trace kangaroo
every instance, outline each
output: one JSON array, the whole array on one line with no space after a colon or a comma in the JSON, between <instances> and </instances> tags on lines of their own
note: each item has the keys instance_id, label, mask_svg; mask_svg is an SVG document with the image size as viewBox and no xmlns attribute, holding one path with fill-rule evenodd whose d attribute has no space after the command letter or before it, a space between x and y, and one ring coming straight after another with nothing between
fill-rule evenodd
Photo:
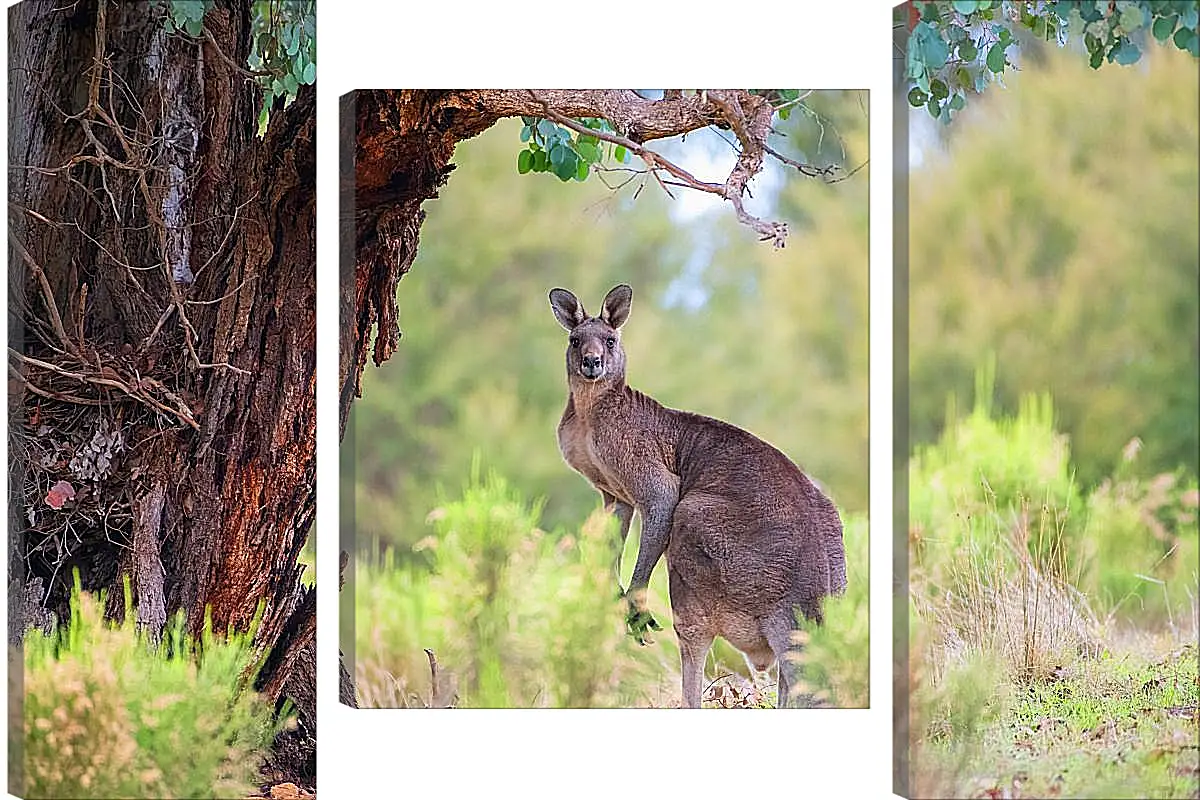
<instances>
[{"instance_id":1,"label":"kangaroo","mask_svg":"<svg viewBox=\"0 0 1200 800\"><path fill-rule=\"evenodd\" d=\"M799 676L796 664L785 656L792 649L797 609L809 620L822 624L822 598L845 591L846 579L842 524L835 505L779 450L742 429L716 419L666 407L626 384L626 359L619 332L631 312L632 288L622 283L606 294L598 317L589 316L573 293L557 287L548 295L555 318L570 333L566 356L569 395L557 432L560 450L568 465L581 474L600 492L605 508L618 518L624 543L635 511L642 521L638 553L626 599L630 632L644 645L646 629L662 630L646 607L646 587L659 558L666 556L671 607L681 655L683 703L687 707L700 708L705 658L716 636L721 636L742 652L753 669L763 671L778 662L778 707L792 705Z\"/></svg>"}]
</instances>

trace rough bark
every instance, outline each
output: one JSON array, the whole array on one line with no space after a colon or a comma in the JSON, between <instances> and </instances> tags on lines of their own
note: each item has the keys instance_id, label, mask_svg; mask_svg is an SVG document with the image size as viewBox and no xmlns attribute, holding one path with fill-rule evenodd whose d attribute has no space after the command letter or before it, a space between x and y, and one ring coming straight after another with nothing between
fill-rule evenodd
<instances>
[{"instance_id":1,"label":"rough bark","mask_svg":"<svg viewBox=\"0 0 1200 800\"><path fill-rule=\"evenodd\" d=\"M302 602L298 558L315 511L315 89L306 86L287 110L276 107L265 139L255 137L260 92L239 68L249 52L249 2L220 2L204 19L211 41L166 34L161 17L149 3L27 1L10 9L10 375L12 462L10 496L22 513L13 519L20 571L47 584L44 606L64 616L72 569L79 569L85 590L110 590L110 613L120 613L120 575L132 574L139 621L154 627L182 608L194 633L209 612L216 630L248 628L262 604L258 643L274 652L260 683L274 701L316 676L311 664L297 657L315 638L314 604ZM55 478L70 481L80 494L58 511L41 500ZM80 470L81 447L99 432L107 450ZM315 692L295 691L299 714L315 722Z\"/></svg>"}]
</instances>

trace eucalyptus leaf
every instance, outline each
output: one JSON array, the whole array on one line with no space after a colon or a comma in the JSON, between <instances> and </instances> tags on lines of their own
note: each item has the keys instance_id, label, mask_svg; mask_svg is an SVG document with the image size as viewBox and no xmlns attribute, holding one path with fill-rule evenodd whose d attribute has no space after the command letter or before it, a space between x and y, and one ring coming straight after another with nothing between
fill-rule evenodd
<instances>
[{"instance_id":1,"label":"eucalyptus leaf","mask_svg":"<svg viewBox=\"0 0 1200 800\"><path fill-rule=\"evenodd\" d=\"M1005 49L1005 45L998 42L990 48L986 57L986 62L988 69L995 73L999 73L1003 72L1006 62Z\"/></svg>"},{"instance_id":2,"label":"eucalyptus leaf","mask_svg":"<svg viewBox=\"0 0 1200 800\"><path fill-rule=\"evenodd\" d=\"M1178 19L1178 15L1173 15L1166 17L1160 17L1155 20L1152 27L1152 34L1159 42L1165 42L1171 37Z\"/></svg>"},{"instance_id":3,"label":"eucalyptus leaf","mask_svg":"<svg viewBox=\"0 0 1200 800\"><path fill-rule=\"evenodd\" d=\"M1131 41L1125 38L1118 46L1112 55L1116 62L1122 65L1129 65L1137 62L1141 56L1141 50Z\"/></svg>"}]
</instances>

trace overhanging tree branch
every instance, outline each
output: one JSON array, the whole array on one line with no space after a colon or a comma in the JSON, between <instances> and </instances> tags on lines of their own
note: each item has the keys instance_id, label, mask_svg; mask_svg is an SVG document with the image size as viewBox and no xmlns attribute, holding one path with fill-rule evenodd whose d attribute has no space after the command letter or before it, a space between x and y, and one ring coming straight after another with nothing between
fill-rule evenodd
<instances>
[{"instance_id":1,"label":"overhanging tree branch","mask_svg":"<svg viewBox=\"0 0 1200 800\"><path fill-rule=\"evenodd\" d=\"M786 223L756 218L743 205L750 181L760 172L767 154L808 176L829 179L833 173L784 157L766 144L778 103L761 94L739 89L666 90L660 99L645 98L630 90L597 90L507 89L503 90L385 90L356 92L344 99L342 138L344 142L343 224L342 337L339 369L341 384L340 410L343 430L369 351L377 365L387 360L398 345L399 331L395 301L396 285L415 259L425 200L435 197L454 167L452 161L455 145L484 131L503 118L521 116L547 119L577 134L622 147L645 162L644 174L653 175L663 188L678 186L723 197L733 208L740 222L779 247L787 240ZM723 182L704 181L648 147L646 143L711 127L731 130L737 138L737 160ZM611 130L599 130L579 122L580 118L603 119Z\"/></svg>"}]
</instances>

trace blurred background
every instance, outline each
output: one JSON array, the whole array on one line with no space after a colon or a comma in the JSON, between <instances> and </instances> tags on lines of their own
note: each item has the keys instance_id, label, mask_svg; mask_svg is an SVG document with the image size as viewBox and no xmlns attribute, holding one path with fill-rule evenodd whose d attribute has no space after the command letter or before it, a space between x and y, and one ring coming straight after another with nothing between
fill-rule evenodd
<instances>
[{"instance_id":1,"label":"blurred background","mask_svg":"<svg viewBox=\"0 0 1200 800\"><path fill-rule=\"evenodd\" d=\"M363 705L423 705L432 701L427 647L457 684L458 705L668 705L677 702L677 655L669 625L663 565L656 572L652 598L667 629L653 647L640 648L624 635L613 566L616 523L596 516L600 497L559 455L555 430L567 397L564 357L566 337L550 312L546 294L557 285L574 291L593 314L608 288L625 281L634 288L633 313L623 332L629 383L665 404L729 420L778 446L827 490L858 540L847 544L852 584L857 570L863 594L846 602L865 661L868 354L868 169L835 183L800 176L771 162L754 184L753 214L786 221L792 231L785 249L775 250L737 222L729 204L679 188L671 200L653 180L612 190L595 174L584 183L563 183L549 174L517 174L520 121L510 119L457 148L454 172L439 199L427 202L418 258L397 289L403 338L391 362L367 371L347 429L343 466L354 487L355 599L352 644ZM774 146L793 157L850 171L867 162L868 120L866 91L815 91L779 127ZM703 179L721 179L732 163L733 148L719 133L707 130L653 146ZM591 679L549 673L572 658L590 662ZM741 658L719 650L709 672L744 670ZM865 704L865 662L857 686L830 701ZM628 576L636 548L636 522L623 573ZM537 634L532 628L552 617L554 628Z\"/></svg>"},{"instance_id":2,"label":"blurred background","mask_svg":"<svg viewBox=\"0 0 1200 800\"><path fill-rule=\"evenodd\" d=\"M1197 104L1195 59L1177 50L1152 45L1138 64L1089 69L1085 55L1032 41L1022 48L1023 69L974 102L948 127L913 109L910 145L910 364L911 443L933 442L945 424L947 396L971 400L975 371L991 353L996 359L995 399L997 410L1014 413L1024 393L1049 391L1054 399L1059 427L1069 438L1080 484L1094 487L1121 462L1123 447L1136 435L1143 448L1131 469L1142 476L1182 466L1195 470L1200 442L1197 410L1200 406L1198 306Z\"/></svg>"},{"instance_id":3,"label":"blurred background","mask_svg":"<svg viewBox=\"0 0 1200 800\"><path fill-rule=\"evenodd\" d=\"M1081 46L1060 47L1027 38L1020 42L1020 69L970 102L948 127L922 109L910 110L909 418L910 440L908 560L910 797L1194 797L1200 784L1196 747L1199 546L1197 481L1200 351L1200 115L1196 59L1175 47L1147 43L1140 62L1091 69Z\"/></svg>"}]
</instances>

